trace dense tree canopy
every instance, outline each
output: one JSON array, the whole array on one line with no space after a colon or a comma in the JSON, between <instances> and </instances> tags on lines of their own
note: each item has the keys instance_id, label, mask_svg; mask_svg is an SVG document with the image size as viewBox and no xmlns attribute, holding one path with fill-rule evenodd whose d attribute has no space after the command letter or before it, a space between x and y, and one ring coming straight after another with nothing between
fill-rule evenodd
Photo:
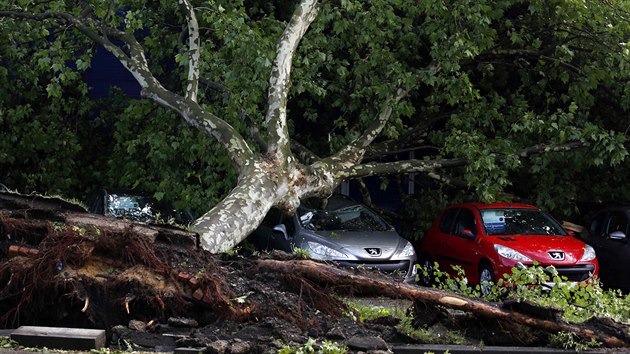
<instances>
[{"instance_id":1,"label":"dense tree canopy","mask_svg":"<svg viewBox=\"0 0 630 354\"><path fill-rule=\"evenodd\" d=\"M207 249L227 249L240 241L272 205L292 209L300 198L327 195L343 180L414 173L423 181L416 218L432 219L435 207L456 199L525 199L565 216L576 212L576 206L587 201L628 200L626 159L630 104L630 4L622 0L440 1L360 0L280 2L263 0L154 2L134 1L50 1L10 0L0 5L0 127L0 181L14 188L83 197L90 189L103 185L139 188L202 213L219 205L195 224L201 233L211 233L223 241L229 231L239 236L220 247L208 240ZM95 97L90 91L89 73L100 69L91 62L94 53L111 51L139 83L144 99L127 96L114 87L108 97Z\"/></svg>"}]
</instances>

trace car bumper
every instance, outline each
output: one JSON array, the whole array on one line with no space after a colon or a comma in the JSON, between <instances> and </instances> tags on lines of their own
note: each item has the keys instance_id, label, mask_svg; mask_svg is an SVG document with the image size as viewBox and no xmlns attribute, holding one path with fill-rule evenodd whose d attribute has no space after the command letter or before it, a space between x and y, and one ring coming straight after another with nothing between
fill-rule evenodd
<instances>
[{"instance_id":1,"label":"car bumper","mask_svg":"<svg viewBox=\"0 0 630 354\"><path fill-rule=\"evenodd\" d=\"M336 263L343 267L352 267L356 268L359 267L371 269L377 269L381 271L389 273L400 272L405 274L405 282L408 278L410 282L415 281L415 277L417 272L415 264L415 259L408 259L404 260L380 261L368 261L356 260L352 261L342 260L335 260Z\"/></svg>"},{"instance_id":2,"label":"car bumper","mask_svg":"<svg viewBox=\"0 0 630 354\"><path fill-rule=\"evenodd\" d=\"M582 263L584 264L566 265L551 265L539 264L540 267L545 268L552 266L556 269L558 275L562 280L562 282L571 283L588 282L593 276L598 274L598 269L596 264L590 263ZM532 267L534 264L526 264L510 261L512 262L506 262L497 266L497 279L502 278L504 274L511 274L514 267ZM553 283L553 279L550 279L553 275L550 271L545 271L550 277L549 285Z\"/></svg>"}]
</instances>

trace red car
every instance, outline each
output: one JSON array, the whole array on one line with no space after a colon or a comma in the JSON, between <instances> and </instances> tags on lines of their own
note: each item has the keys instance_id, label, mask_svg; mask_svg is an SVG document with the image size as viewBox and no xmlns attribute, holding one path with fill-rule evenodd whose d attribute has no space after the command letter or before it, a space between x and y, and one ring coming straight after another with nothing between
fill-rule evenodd
<instances>
[{"instance_id":1,"label":"red car","mask_svg":"<svg viewBox=\"0 0 630 354\"><path fill-rule=\"evenodd\" d=\"M572 236L553 218L539 208L531 205L512 203L467 203L447 207L429 229L422 241L419 252L420 266L430 269L436 261L442 270L455 275L452 266L459 266L464 269L469 282L473 284L481 284L485 282L495 282L519 263L526 265L533 265L535 260L541 266L555 266L560 276L566 276L569 282L578 282L585 281L598 274L599 268L595 253L592 247ZM430 284L433 279L429 276L420 277L425 284Z\"/></svg>"}]
</instances>

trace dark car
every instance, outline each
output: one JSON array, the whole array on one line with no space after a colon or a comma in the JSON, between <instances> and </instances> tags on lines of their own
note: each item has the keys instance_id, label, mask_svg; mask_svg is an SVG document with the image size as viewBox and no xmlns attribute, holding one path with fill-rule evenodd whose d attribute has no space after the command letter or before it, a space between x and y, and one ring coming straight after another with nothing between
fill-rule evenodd
<instances>
[{"instance_id":1,"label":"dark car","mask_svg":"<svg viewBox=\"0 0 630 354\"><path fill-rule=\"evenodd\" d=\"M518 264L526 267L532 265L536 262L543 267L554 266L560 275L567 277L568 282L585 282L598 273L598 264L593 248L569 234L555 219L537 207L525 204L507 203L467 203L449 206L435 221L422 240L419 252L422 267L430 270L434 262L438 262L441 270L457 275L452 266L458 266L463 269L469 282L473 284L487 284L496 281ZM428 284L433 280L429 274L422 280ZM485 294L490 289L482 286Z\"/></svg>"},{"instance_id":2,"label":"dark car","mask_svg":"<svg viewBox=\"0 0 630 354\"><path fill-rule=\"evenodd\" d=\"M180 224L189 224L193 219L190 212L177 210L167 203L160 203L155 198L148 194L132 190L116 189L102 189L92 195L88 202L88 210L92 213L99 214L111 217L123 218L135 221L154 223L174 222Z\"/></svg>"},{"instance_id":3,"label":"dark car","mask_svg":"<svg viewBox=\"0 0 630 354\"><path fill-rule=\"evenodd\" d=\"M602 210L594 214L588 227L587 233L583 236L584 240L594 248L597 253L600 266L600 271L599 275L603 286L609 288L621 289L626 291L630 290L630 245L628 241L628 236L630 232L630 206L623 207L615 207Z\"/></svg>"},{"instance_id":4,"label":"dark car","mask_svg":"<svg viewBox=\"0 0 630 354\"><path fill-rule=\"evenodd\" d=\"M333 261L342 266L355 267L361 266L392 272L401 272L408 283L415 279L415 267L416 255L413 245L397 233L394 228L375 212L363 204L341 196L332 196L325 208L316 208L303 203L293 215L287 215L276 209L270 210L263 222L247 239L259 250L278 249L291 252L296 248L306 250L311 259Z\"/></svg>"}]
</instances>

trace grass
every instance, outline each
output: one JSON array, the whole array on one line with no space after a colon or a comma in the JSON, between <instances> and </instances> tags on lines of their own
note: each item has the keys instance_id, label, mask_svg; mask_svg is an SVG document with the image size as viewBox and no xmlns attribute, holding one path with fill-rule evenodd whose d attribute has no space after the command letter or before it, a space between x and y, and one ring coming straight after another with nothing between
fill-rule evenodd
<instances>
[{"instance_id":1,"label":"grass","mask_svg":"<svg viewBox=\"0 0 630 354\"><path fill-rule=\"evenodd\" d=\"M58 349L38 348L24 347L15 341L6 336L0 336L0 353L11 351L11 352L20 350L21 351L44 353L53 353L76 354L148 354L154 352L137 351L133 351L128 343L128 348L123 350L107 348L93 349L89 351L64 350Z\"/></svg>"},{"instance_id":2,"label":"grass","mask_svg":"<svg viewBox=\"0 0 630 354\"><path fill-rule=\"evenodd\" d=\"M346 298L344 301L350 310L347 314L349 317L358 322L363 322L381 317L390 316L394 317L400 320L398 328L401 332L425 344L449 344L458 345L465 344L465 337L460 331L448 330L440 331L430 328L416 328L414 325L413 317L407 313L407 309L402 307L398 304L391 302L386 305L379 305L365 304L364 302Z\"/></svg>"}]
</instances>

